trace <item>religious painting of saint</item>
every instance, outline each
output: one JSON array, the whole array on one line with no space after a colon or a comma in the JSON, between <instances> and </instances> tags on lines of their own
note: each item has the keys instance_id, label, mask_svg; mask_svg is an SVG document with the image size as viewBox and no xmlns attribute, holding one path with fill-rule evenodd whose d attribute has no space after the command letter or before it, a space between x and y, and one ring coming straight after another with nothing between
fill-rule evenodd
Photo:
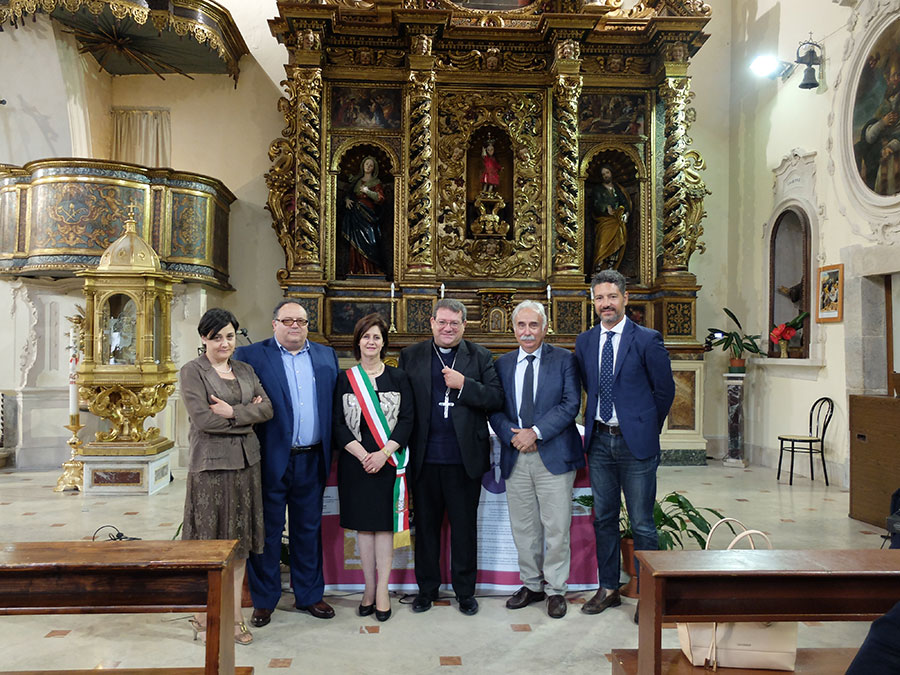
<instances>
[{"instance_id":1,"label":"religious painting of saint","mask_svg":"<svg viewBox=\"0 0 900 675\"><path fill-rule=\"evenodd\" d=\"M630 279L639 278L640 260L639 239L640 219L636 209L638 192L637 172L633 163L625 154L615 150L607 150L597 154L591 161L584 187L585 253L586 278L603 269L617 269Z\"/></svg>"},{"instance_id":2,"label":"religious painting of saint","mask_svg":"<svg viewBox=\"0 0 900 675\"><path fill-rule=\"evenodd\" d=\"M335 129L399 129L401 122L401 97L399 88L342 87L333 87L331 101L331 127Z\"/></svg>"},{"instance_id":3,"label":"religious painting of saint","mask_svg":"<svg viewBox=\"0 0 900 675\"><path fill-rule=\"evenodd\" d=\"M645 131L646 103L644 95L585 93L579 99L579 131L585 134L643 135Z\"/></svg>"},{"instance_id":4,"label":"religious painting of saint","mask_svg":"<svg viewBox=\"0 0 900 675\"><path fill-rule=\"evenodd\" d=\"M336 274L341 278L353 276L375 276L390 279L393 212L393 179L386 169L390 167L388 159L384 152L375 146L359 145L350 150L341 162L341 171L338 179L337 228L337 243L338 253Z\"/></svg>"},{"instance_id":5,"label":"religious painting of saint","mask_svg":"<svg viewBox=\"0 0 900 675\"><path fill-rule=\"evenodd\" d=\"M843 264L821 266L818 271L818 280L816 322L821 323L842 321L843 316Z\"/></svg>"},{"instance_id":6,"label":"religious painting of saint","mask_svg":"<svg viewBox=\"0 0 900 675\"><path fill-rule=\"evenodd\" d=\"M349 335L353 333L354 327L359 319L374 312L380 314L386 323L390 324L390 305L386 302L349 301L345 302L336 300L331 303L331 313L332 333Z\"/></svg>"},{"instance_id":7,"label":"religious painting of saint","mask_svg":"<svg viewBox=\"0 0 900 675\"><path fill-rule=\"evenodd\" d=\"M852 120L855 159L860 176L867 187L876 194L890 196L900 193L900 20L895 20L880 35L866 57L857 83Z\"/></svg>"}]
</instances>

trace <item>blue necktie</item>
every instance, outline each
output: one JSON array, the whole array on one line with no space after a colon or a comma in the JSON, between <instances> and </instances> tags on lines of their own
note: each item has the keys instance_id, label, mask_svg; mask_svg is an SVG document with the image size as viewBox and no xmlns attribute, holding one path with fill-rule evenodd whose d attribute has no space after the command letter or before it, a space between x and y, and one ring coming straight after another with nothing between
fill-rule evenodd
<instances>
[{"instance_id":1,"label":"blue necktie","mask_svg":"<svg viewBox=\"0 0 900 675\"><path fill-rule=\"evenodd\" d=\"M608 423L613 414L613 397L612 393L613 383L613 367L614 355L612 339L614 334L612 331L605 331L605 341L601 355L599 386L599 414L602 421Z\"/></svg>"},{"instance_id":2,"label":"blue necktie","mask_svg":"<svg viewBox=\"0 0 900 675\"><path fill-rule=\"evenodd\" d=\"M534 423L534 372L533 363L536 355L526 355L527 364L524 375L519 412L522 428L527 429L532 427Z\"/></svg>"}]
</instances>

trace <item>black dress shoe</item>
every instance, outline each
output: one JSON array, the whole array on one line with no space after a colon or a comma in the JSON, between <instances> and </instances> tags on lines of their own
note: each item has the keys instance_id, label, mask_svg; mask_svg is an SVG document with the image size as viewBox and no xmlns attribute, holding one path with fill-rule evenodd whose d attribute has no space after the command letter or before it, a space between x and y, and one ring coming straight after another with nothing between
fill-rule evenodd
<instances>
[{"instance_id":1,"label":"black dress shoe","mask_svg":"<svg viewBox=\"0 0 900 675\"><path fill-rule=\"evenodd\" d=\"M556 594L549 597L547 609L549 618L561 618L565 616L567 611L567 603L565 597L562 595Z\"/></svg>"},{"instance_id":2,"label":"black dress shoe","mask_svg":"<svg viewBox=\"0 0 900 675\"><path fill-rule=\"evenodd\" d=\"M633 620L635 624L639 624L639 600L636 604Z\"/></svg>"},{"instance_id":3,"label":"black dress shoe","mask_svg":"<svg viewBox=\"0 0 900 675\"><path fill-rule=\"evenodd\" d=\"M431 596L419 593L414 599L412 605L412 612L419 613L429 610L432 606L433 599Z\"/></svg>"},{"instance_id":4,"label":"black dress shoe","mask_svg":"<svg viewBox=\"0 0 900 675\"><path fill-rule=\"evenodd\" d=\"M510 597L506 602L506 608L513 610L523 608L532 603L544 600L546 596L543 591L533 591L525 586L523 586Z\"/></svg>"},{"instance_id":5,"label":"black dress shoe","mask_svg":"<svg viewBox=\"0 0 900 675\"><path fill-rule=\"evenodd\" d=\"M471 616L478 612L478 604L476 598L473 596L469 596L465 597L459 597L458 600L459 611L466 615Z\"/></svg>"},{"instance_id":6,"label":"black dress shoe","mask_svg":"<svg viewBox=\"0 0 900 675\"><path fill-rule=\"evenodd\" d=\"M583 605L581 611L587 614L599 614L608 608L621 605L621 598L618 590L605 589L601 587L594 596Z\"/></svg>"},{"instance_id":7,"label":"black dress shoe","mask_svg":"<svg viewBox=\"0 0 900 675\"><path fill-rule=\"evenodd\" d=\"M387 611L383 611L376 609L374 611L376 619L381 622L387 621L391 617L392 613L392 609L390 607Z\"/></svg>"},{"instance_id":8,"label":"black dress shoe","mask_svg":"<svg viewBox=\"0 0 900 675\"><path fill-rule=\"evenodd\" d=\"M335 614L332 607L322 600L318 602L307 606L294 605L298 611L306 611L315 618L324 619L329 619L333 618Z\"/></svg>"},{"instance_id":9,"label":"black dress shoe","mask_svg":"<svg viewBox=\"0 0 900 675\"><path fill-rule=\"evenodd\" d=\"M375 610L374 602L373 604L367 605L360 604L358 611L359 616L365 617L371 615Z\"/></svg>"},{"instance_id":10,"label":"black dress shoe","mask_svg":"<svg viewBox=\"0 0 900 675\"><path fill-rule=\"evenodd\" d=\"M273 609L254 608L251 618L251 624L255 627L260 628L269 624L270 622Z\"/></svg>"}]
</instances>

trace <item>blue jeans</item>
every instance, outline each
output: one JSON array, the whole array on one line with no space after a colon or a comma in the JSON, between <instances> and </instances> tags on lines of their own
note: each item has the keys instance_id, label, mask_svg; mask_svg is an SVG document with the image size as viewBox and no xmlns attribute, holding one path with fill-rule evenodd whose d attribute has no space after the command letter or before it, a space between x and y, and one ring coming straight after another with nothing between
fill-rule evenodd
<instances>
[{"instance_id":1,"label":"blue jeans","mask_svg":"<svg viewBox=\"0 0 900 675\"><path fill-rule=\"evenodd\" d=\"M629 450L622 436L601 432L593 433L587 456L591 486L594 502L594 526L600 587L608 589L617 589L620 584L620 536L618 523L621 495L623 491L633 531L635 550L658 550L658 538L653 516L653 512L656 496L656 473L659 462L659 455L642 460L636 459Z\"/></svg>"}]
</instances>

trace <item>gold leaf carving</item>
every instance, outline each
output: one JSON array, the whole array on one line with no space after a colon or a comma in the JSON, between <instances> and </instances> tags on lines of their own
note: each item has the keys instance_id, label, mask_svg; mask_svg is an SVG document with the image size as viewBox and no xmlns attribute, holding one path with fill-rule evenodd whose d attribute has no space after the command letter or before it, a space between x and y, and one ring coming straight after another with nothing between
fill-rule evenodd
<instances>
[{"instance_id":1,"label":"gold leaf carving","mask_svg":"<svg viewBox=\"0 0 900 675\"><path fill-rule=\"evenodd\" d=\"M444 92L439 99L438 142L437 267L445 276L496 277L530 277L540 270L542 215L543 209L541 164L535 159L540 156L540 140L543 136L543 95L538 92L482 91ZM511 238L476 239L467 234L467 212L465 178L465 152L473 132L486 124L506 131L516 154L512 207L513 217Z\"/></svg>"},{"instance_id":2,"label":"gold leaf carving","mask_svg":"<svg viewBox=\"0 0 900 675\"><path fill-rule=\"evenodd\" d=\"M278 273L281 280L301 266L319 264L320 162L319 146L320 136L320 113L322 86L321 69L293 68L289 79L281 83L289 95L280 99L278 105L287 123L281 137L271 143L268 156L274 164L265 177L269 193L266 207L272 214L277 238L285 253L285 269Z\"/></svg>"},{"instance_id":3,"label":"gold leaf carving","mask_svg":"<svg viewBox=\"0 0 900 675\"><path fill-rule=\"evenodd\" d=\"M431 226L433 209L432 202L432 191L433 185L431 167L432 149L431 145L432 127L432 103L434 88L434 73L430 71L425 72L413 71L409 79L410 125L410 156L408 208L409 230L408 240L409 248L409 264L421 270L431 270L433 265L431 244L432 240Z\"/></svg>"},{"instance_id":4,"label":"gold leaf carving","mask_svg":"<svg viewBox=\"0 0 900 675\"><path fill-rule=\"evenodd\" d=\"M578 146L577 107L582 84L581 76L558 75L554 87L554 116L557 126L555 218L555 233L553 265L555 271L570 271L578 269L578 240L579 228L577 215L578 193L578 178L577 174Z\"/></svg>"}]
</instances>

